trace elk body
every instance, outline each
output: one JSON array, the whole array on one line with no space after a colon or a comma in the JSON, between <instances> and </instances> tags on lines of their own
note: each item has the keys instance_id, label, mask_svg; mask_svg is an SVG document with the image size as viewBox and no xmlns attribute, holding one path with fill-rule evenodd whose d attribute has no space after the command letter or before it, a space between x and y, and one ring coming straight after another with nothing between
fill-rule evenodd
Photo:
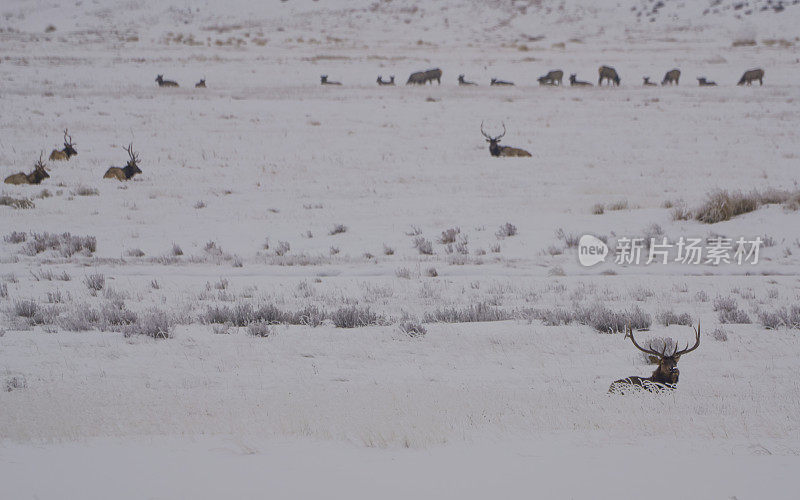
<instances>
[{"instance_id":1,"label":"elk body","mask_svg":"<svg viewBox=\"0 0 800 500\"><path fill-rule=\"evenodd\" d=\"M75 148L74 149L75 144L73 143L70 135L68 135L68 131L69 130L65 129L64 134L64 148L61 150L53 150L49 156L49 160L69 160L71 156L74 156L78 154Z\"/></svg>"},{"instance_id":2,"label":"elk body","mask_svg":"<svg viewBox=\"0 0 800 500\"><path fill-rule=\"evenodd\" d=\"M458 77L458 84L461 86L477 86L478 84L474 82L465 80L465 75L461 73Z\"/></svg>"},{"instance_id":3,"label":"elk body","mask_svg":"<svg viewBox=\"0 0 800 500\"><path fill-rule=\"evenodd\" d=\"M489 149L491 156L498 157L531 157L532 155L523 149L499 145L500 139L505 135L506 131L505 125L503 123L503 133L497 137L492 137L485 133L483 127L483 123L481 123L481 134L485 137L487 142L489 142Z\"/></svg>"},{"instance_id":4,"label":"elk body","mask_svg":"<svg viewBox=\"0 0 800 500\"><path fill-rule=\"evenodd\" d=\"M538 79L540 84L543 84L542 82L546 82L544 84L553 85L562 85L563 75L564 74L562 70L550 70L547 74L543 76Z\"/></svg>"},{"instance_id":5,"label":"elk body","mask_svg":"<svg viewBox=\"0 0 800 500\"><path fill-rule=\"evenodd\" d=\"M753 81L758 80L761 86L763 84L764 70L759 68L760 69L752 69L745 72L739 81L737 85L751 85Z\"/></svg>"},{"instance_id":6,"label":"elk body","mask_svg":"<svg viewBox=\"0 0 800 500\"><path fill-rule=\"evenodd\" d=\"M391 74L389 81L385 81L383 80L381 75L379 75L377 79L377 82L379 86L394 86L395 84L395 76Z\"/></svg>"},{"instance_id":7,"label":"elk body","mask_svg":"<svg viewBox=\"0 0 800 500\"><path fill-rule=\"evenodd\" d=\"M590 83L585 81L581 81L577 80L577 75L575 74L571 74L569 79L571 87L572 86L594 86Z\"/></svg>"},{"instance_id":8,"label":"elk body","mask_svg":"<svg viewBox=\"0 0 800 500\"><path fill-rule=\"evenodd\" d=\"M8 176L4 181L5 183L17 185L24 184L40 184L45 179L50 177L46 170L42 160L42 155L40 154L39 160L36 164L34 169L31 173L27 174L22 173L22 172Z\"/></svg>"},{"instance_id":9,"label":"elk body","mask_svg":"<svg viewBox=\"0 0 800 500\"><path fill-rule=\"evenodd\" d=\"M424 85L429 82L432 84L433 80L437 80L437 84L441 84L442 70L438 68L434 68L425 71L412 73L407 80L406 85L411 84L415 84Z\"/></svg>"},{"instance_id":10,"label":"elk body","mask_svg":"<svg viewBox=\"0 0 800 500\"><path fill-rule=\"evenodd\" d=\"M165 80L163 79L163 75L159 74L157 77L155 81L158 83L159 87L179 87L178 83L174 81L169 80Z\"/></svg>"},{"instance_id":11,"label":"elk body","mask_svg":"<svg viewBox=\"0 0 800 500\"><path fill-rule=\"evenodd\" d=\"M104 175L103 179L116 179L120 181L128 180L136 174L142 173L138 166L139 156L132 149L132 143L127 148L123 148L129 153L129 160L125 167L110 167Z\"/></svg>"},{"instance_id":12,"label":"elk body","mask_svg":"<svg viewBox=\"0 0 800 500\"><path fill-rule=\"evenodd\" d=\"M321 85L342 85L341 82L333 81L329 81L328 79L328 75L321 75L320 79L321 81Z\"/></svg>"},{"instance_id":13,"label":"elk body","mask_svg":"<svg viewBox=\"0 0 800 500\"><path fill-rule=\"evenodd\" d=\"M649 79L651 77L643 77L643 86L657 86L656 83L650 82Z\"/></svg>"},{"instance_id":14,"label":"elk body","mask_svg":"<svg viewBox=\"0 0 800 500\"><path fill-rule=\"evenodd\" d=\"M663 85L669 84L673 84L678 85L680 76L681 73L679 69L674 69L667 72L664 77L661 83Z\"/></svg>"},{"instance_id":15,"label":"elk body","mask_svg":"<svg viewBox=\"0 0 800 500\"><path fill-rule=\"evenodd\" d=\"M607 66L603 65L598 70L599 75L598 86L602 84L603 80L607 80L608 84L620 85L621 80L616 70L612 67Z\"/></svg>"},{"instance_id":16,"label":"elk body","mask_svg":"<svg viewBox=\"0 0 800 500\"><path fill-rule=\"evenodd\" d=\"M494 78L492 78L490 82L491 87L492 86L514 86L514 83L509 81L505 81Z\"/></svg>"},{"instance_id":17,"label":"elk body","mask_svg":"<svg viewBox=\"0 0 800 500\"><path fill-rule=\"evenodd\" d=\"M709 81L704 77L699 77L697 78L699 86L716 86L717 84L713 81Z\"/></svg>"},{"instance_id":18,"label":"elk body","mask_svg":"<svg viewBox=\"0 0 800 500\"><path fill-rule=\"evenodd\" d=\"M206 82L205 78L204 78L199 81L199 82L195 84L195 88L206 88Z\"/></svg>"},{"instance_id":19,"label":"elk body","mask_svg":"<svg viewBox=\"0 0 800 500\"><path fill-rule=\"evenodd\" d=\"M649 378L633 376L614 381L609 388L609 393L623 394L627 392L644 389L648 391L655 392L674 389L678 383L679 375L677 364L681 356L694 350L700 345L700 327L698 322L698 327L694 329L696 338L696 342L690 349L688 345L684 349L679 351L677 344L671 354L667 352L668 348L666 344L660 352L648 347L647 349L641 347L636 341L629 325L626 329L626 336L630 337L635 347L648 355L653 356L658 360L658 366Z\"/></svg>"}]
</instances>

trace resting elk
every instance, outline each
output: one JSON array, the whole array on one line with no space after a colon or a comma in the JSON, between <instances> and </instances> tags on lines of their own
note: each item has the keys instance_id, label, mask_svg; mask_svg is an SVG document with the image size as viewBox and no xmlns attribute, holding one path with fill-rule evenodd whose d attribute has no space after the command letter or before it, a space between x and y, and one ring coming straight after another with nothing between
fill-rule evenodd
<instances>
[{"instance_id":1,"label":"resting elk","mask_svg":"<svg viewBox=\"0 0 800 500\"><path fill-rule=\"evenodd\" d=\"M614 381L609 388L609 393L621 394L638 390L646 390L652 392L675 389L678 383L679 373L677 364L681 356L694 350L700 345L700 327L698 322L698 327L694 329L696 342L690 349L688 345L682 350L678 350L677 343L672 353L668 353L668 348L666 344L661 351L641 347L636 341L630 325L626 327L626 337L629 336L635 347L646 354L653 356L658 360L658 366L649 378L634 376Z\"/></svg>"},{"instance_id":2,"label":"resting elk","mask_svg":"<svg viewBox=\"0 0 800 500\"><path fill-rule=\"evenodd\" d=\"M127 148L123 148L129 153L129 160L125 167L110 167L104 175L103 178L112 179L116 179L120 181L125 181L142 172L138 166L139 159L138 154L132 150L132 142Z\"/></svg>"},{"instance_id":3,"label":"resting elk","mask_svg":"<svg viewBox=\"0 0 800 500\"><path fill-rule=\"evenodd\" d=\"M42 154L40 154L39 160L36 164L34 169L31 173L27 174L22 173L22 172L8 176L4 181L5 183L18 185L21 184L40 184L45 179L50 177L46 170L42 160Z\"/></svg>"},{"instance_id":4,"label":"resting elk","mask_svg":"<svg viewBox=\"0 0 800 500\"><path fill-rule=\"evenodd\" d=\"M505 125L503 123L503 132L501 135L494 137L489 136L483 129L483 121L481 124L481 133L486 139L486 141L490 143L489 148L491 156L498 157L531 157L532 155L528 152L522 149L508 146L501 146L498 144L500 140L506 133Z\"/></svg>"},{"instance_id":5,"label":"resting elk","mask_svg":"<svg viewBox=\"0 0 800 500\"><path fill-rule=\"evenodd\" d=\"M206 79L204 78L199 81L199 82L195 84L195 88L206 88Z\"/></svg>"},{"instance_id":6,"label":"resting elk","mask_svg":"<svg viewBox=\"0 0 800 500\"><path fill-rule=\"evenodd\" d=\"M159 87L179 87L178 83L174 81L169 80L165 80L163 79L163 75L159 74L157 77L155 81L158 83Z\"/></svg>"},{"instance_id":7,"label":"resting elk","mask_svg":"<svg viewBox=\"0 0 800 500\"><path fill-rule=\"evenodd\" d=\"M716 82L707 80L705 77L697 77L698 82L699 86L717 86Z\"/></svg>"},{"instance_id":8,"label":"resting elk","mask_svg":"<svg viewBox=\"0 0 800 500\"><path fill-rule=\"evenodd\" d=\"M501 80L496 78L492 78L490 82L491 87L492 86L514 86L513 82Z\"/></svg>"},{"instance_id":9,"label":"resting elk","mask_svg":"<svg viewBox=\"0 0 800 500\"><path fill-rule=\"evenodd\" d=\"M65 129L64 134L64 148L61 150L53 150L49 156L49 160L69 160L71 156L74 156L78 154L74 147L76 145L72 141L71 137L68 133L68 129Z\"/></svg>"},{"instance_id":10,"label":"resting elk","mask_svg":"<svg viewBox=\"0 0 800 500\"><path fill-rule=\"evenodd\" d=\"M458 77L458 84L461 86L477 86L478 84L474 82L465 80L465 75L461 73Z\"/></svg>"},{"instance_id":11,"label":"resting elk","mask_svg":"<svg viewBox=\"0 0 800 500\"><path fill-rule=\"evenodd\" d=\"M571 87L572 86L592 86L592 84L588 82L584 81L577 80L577 75L575 74L571 74L569 79Z\"/></svg>"},{"instance_id":12,"label":"resting elk","mask_svg":"<svg viewBox=\"0 0 800 500\"><path fill-rule=\"evenodd\" d=\"M320 79L321 81L321 85L342 85L341 82L333 81L329 81L328 79L328 75L321 75Z\"/></svg>"},{"instance_id":13,"label":"resting elk","mask_svg":"<svg viewBox=\"0 0 800 500\"><path fill-rule=\"evenodd\" d=\"M643 86L657 86L656 83L652 82L650 82L650 77L646 77L648 76L644 77L643 78Z\"/></svg>"}]
</instances>

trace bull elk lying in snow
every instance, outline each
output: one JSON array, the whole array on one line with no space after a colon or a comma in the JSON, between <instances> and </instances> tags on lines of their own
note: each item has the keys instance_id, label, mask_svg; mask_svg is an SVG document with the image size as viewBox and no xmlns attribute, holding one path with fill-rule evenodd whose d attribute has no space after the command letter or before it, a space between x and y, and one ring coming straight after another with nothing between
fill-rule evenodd
<instances>
[{"instance_id":1,"label":"bull elk lying in snow","mask_svg":"<svg viewBox=\"0 0 800 500\"><path fill-rule=\"evenodd\" d=\"M129 153L129 160L125 167L110 167L104 175L103 179L116 179L120 181L124 181L130 179L136 174L142 173L138 166L139 156L132 149L132 142L127 148L123 148Z\"/></svg>"},{"instance_id":2,"label":"bull elk lying in snow","mask_svg":"<svg viewBox=\"0 0 800 500\"><path fill-rule=\"evenodd\" d=\"M503 123L503 133L497 137L492 137L485 133L482 121L481 126L481 133L486 139L486 141L490 143L489 148L491 156L498 157L531 157L532 155L523 149L499 145L500 140L506 133L505 125Z\"/></svg>"},{"instance_id":3,"label":"bull elk lying in snow","mask_svg":"<svg viewBox=\"0 0 800 500\"><path fill-rule=\"evenodd\" d=\"M159 87L179 87L178 83L174 81L169 80L165 80L163 79L163 75L159 74L157 76L155 81L157 82Z\"/></svg>"},{"instance_id":4,"label":"bull elk lying in snow","mask_svg":"<svg viewBox=\"0 0 800 500\"><path fill-rule=\"evenodd\" d=\"M389 81L385 81L382 79L382 75L379 75L377 79L377 84L380 86L394 86L395 84L395 76L391 74Z\"/></svg>"},{"instance_id":5,"label":"bull elk lying in snow","mask_svg":"<svg viewBox=\"0 0 800 500\"><path fill-rule=\"evenodd\" d=\"M199 82L195 84L195 88L206 88L206 79L204 78L199 81Z\"/></svg>"},{"instance_id":6,"label":"bull elk lying in snow","mask_svg":"<svg viewBox=\"0 0 800 500\"><path fill-rule=\"evenodd\" d=\"M737 85L742 85L744 84L751 85L753 81L758 80L761 86L763 84L764 70L759 68L760 69L752 69L745 72L739 81Z\"/></svg>"},{"instance_id":7,"label":"bull elk lying in snow","mask_svg":"<svg viewBox=\"0 0 800 500\"><path fill-rule=\"evenodd\" d=\"M635 347L646 354L653 356L658 360L658 366L648 378L633 376L614 381L609 388L609 393L621 394L637 390L645 390L653 392L675 389L679 378L679 372L677 364L681 356L694 350L700 345L700 327L698 322L698 327L694 329L696 338L696 342L690 349L688 345L682 350L678 350L677 343L672 353L668 353L666 344L660 352L650 348L644 349L636 342L630 324L626 329L626 336L630 337Z\"/></svg>"},{"instance_id":8,"label":"bull elk lying in snow","mask_svg":"<svg viewBox=\"0 0 800 500\"><path fill-rule=\"evenodd\" d=\"M550 86L562 85L563 75L563 70L550 70L547 74L543 76L538 78L539 85L552 85Z\"/></svg>"},{"instance_id":9,"label":"bull elk lying in snow","mask_svg":"<svg viewBox=\"0 0 800 500\"><path fill-rule=\"evenodd\" d=\"M65 129L64 134L64 148L61 150L53 150L49 156L49 160L69 160L71 156L74 156L78 154L74 147L76 145L72 141L71 137L68 133L68 129Z\"/></svg>"},{"instance_id":10,"label":"bull elk lying in snow","mask_svg":"<svg viewBox=\"0 0 800 500\"><path fill-rule=\"evenodd\" d=\"M613 84L619 86L621 81L621 80L616 70L612 67L607 66L603 65L598 70L599 75L598 86L602 84L605 78L610 86L613 82Z\"/></svg>"},{"instance_id":11,"label":"bull elk lying in snow","mask_svg":"<svg viewBox=\"0 0 800 500\"><path fill-rule=\"evenodd\" d=\"M645 76L644 78L643 76L643 86L657 86L657 84L653 82L650 82L650 77Z\"/></svg>"},{"instance_id":12,"label":"bull elk lying in snow","mask_svg":"<svg viewBox=\"0 0 800 500\"><path fill-rule=\"evenodd\" d=\"M681 73L679 69L674 69L667 72L664 77L661 83L662 86L668 84L673 84L678 85L680 76Z\"/></svg>"},{"instance_id":13,"label":"bull elk lying in snow","mask_svg":"<svg viewBox=\"0 0 800 500\"><path fill-rule=\"evenodd\" d=\"M45 167L42 161L42 154L40 154L39 160L36 164L34 169L31 173L27 174L22 173L22 172L8 176L4 181L5 183L18 185L21 184L40 184L45 179L50 177L48 173L46 172Z\"/></svg>"},{"instance_id":14,"label":"bull elk lying in snow","mask_svg":"<svg viewBox=\"0 0 800 500\"><path fill-rule=\"evenodd\" d=\"M438 68L434 68L426 71L412 73L407 80L406 85L411 84L415 84L424 85L429 82L432 84L433 80L437 80L437 84L441 84L442 70Z\"/></svg>"}]
</instances>

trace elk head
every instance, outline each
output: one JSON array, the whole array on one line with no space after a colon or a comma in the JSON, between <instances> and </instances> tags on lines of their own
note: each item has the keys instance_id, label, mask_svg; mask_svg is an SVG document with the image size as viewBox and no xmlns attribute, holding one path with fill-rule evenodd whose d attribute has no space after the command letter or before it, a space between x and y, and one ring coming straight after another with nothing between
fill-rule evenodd
<instances>
[{"instance_id":1,"label":"elk head","mask_svg":"<svg viewBox=\"0 0 800 500\"><path fill-rule=\"evenodd\" d=\"M72 142L71 135L68 134L68 129L65 129L64 134L64 147L63 151L67 156L67 158L74 156L78 154L75 148L76 144Z\"/></svg>"},{"instance_id":2,"label":"elk head","mask_svg":"<svg viewBox=\"0 0 800 500\"><path fill-rule=\"evenodd\" d=\"M695 343L690 349L688 342L684 349L678 350L677 342L670 354L666 345L659 351L651 348L642 348L636 341L630 325L626 328L626 336L629 336L635 347L646 354L653 356L658 360L658 366L651 376L648 380L655 383L673 387L678 382L679 374L677 364L681 356L694 350L700 345L700 327L698 322L698 327L694 328L696 339Z\"/></svg>"},{"instance_id":3,"label":"elk head","mask_svg":"<svg viewBox=\"0 0 800 500\"><path fill-rule=\"evenodd\" d=\"M484 130L483 126L483 122L481 122L481 134L485 137L487 142L489 142L489 148L491 156L500 156L502 148L499 144L500 140L506 133L506 128L503 122L503 133L498 136L494 137L489 136Z\"/></svg>"},{"instance_id":4,"label":"elk head","mask_svg":"<svg viewBox=\"0 0 800 500\"><path fill-rule=\"evenodd\" d=\"M129 172L127 176L129 178L138 173L142 173L138 166L139 158L138 154L132 150L132 142L127 148L123 148L128 152L129 156L129 161L127 162L126 169Z\"/></svg>"},{"instance_id":5,"label":"elk head","mask_svg":"<svg viewBox=\"0 0 800 500\"><path fill-rule=\"evenodd\" d=\"M28 174L28 180L30 184L39 184L43 180L50 177L46 170L42 159L43 153L41 153L38 161L35 165L34 171Z\"/></svg>"}]
</instances>

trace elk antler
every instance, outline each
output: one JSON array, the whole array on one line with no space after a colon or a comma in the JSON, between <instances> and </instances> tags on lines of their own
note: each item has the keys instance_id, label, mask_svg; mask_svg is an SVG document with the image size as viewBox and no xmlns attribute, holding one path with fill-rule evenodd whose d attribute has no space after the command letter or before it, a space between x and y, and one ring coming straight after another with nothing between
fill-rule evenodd
<instances>
[{"instance_id":1,"label":"elk antler","mask_svg":"<svg viewBox=\"0 0 800 500\"><path fill-rule=\"evenodd\" d=\"M493 140L492 139L488 134L486 134L483 128L483 120L481 123L481 132L484 137L489 140Z\"/></svg>"},{"instance_id":2,"label":"elk antler","mask_svg":"<svg viewBox=\"0 0 800 500\"><path fill-rule=\"evenodd\" d=\"M680 356L684 354L688 353L694 350L699 347L700 341L700 323L698 320L698 324L697 328L693 328L695 332L696 336L696 341L693 347L689 348L688 342L686 348L680 351L677 351L677 344L676 347L676 351L672 356Z\"/></svg>"},{"instance_id":3,"label":"elk antler","mask_svg":"<svg viewBox=\"0 0 800 500\"><path fill-rule=\"evenodd\" d=\"M503 137L506 133L506 129L504 123L502 123L503 129L503 133L496 138L495 140L498 140Z\"/></svg>"},{"instance_id":4,"label":"elk antler","mask_svg":"<svg viewBox=\"0 0 800 500\"><path fill-rule=\"evenodd\" d=\"M64 135L64 140L65 146L73 146L76 145L72 142L71 135L68 135L68 129L65 128Z\"/></svg>"},{"instance_id":5,"label":"elk antler","mask_svg":"<svg viewBox=\"0 0 800 500\"><path fill-rule=\"evenodd\" d=\"M665 356L665 352L658 352L654 350L642 348L636 341L634 337L631 327L629 322L626 328L626 336L629 336L631 338L632 342L636 348L643 352L662 358Z\"/></svg>"},{"instance_id":6,"label":"elk antler","mask_svg":"<svg viewBox=\"0 0 800 500\"><path fill-rule=\"evenodd\" d=\"M131 142L127 148L122 148L124 149L128 152L130 159L131 162L135 164L138 163L139 159L138 154L133 151L132 148L132 144Z\"/></svg>"}]
</instances>

